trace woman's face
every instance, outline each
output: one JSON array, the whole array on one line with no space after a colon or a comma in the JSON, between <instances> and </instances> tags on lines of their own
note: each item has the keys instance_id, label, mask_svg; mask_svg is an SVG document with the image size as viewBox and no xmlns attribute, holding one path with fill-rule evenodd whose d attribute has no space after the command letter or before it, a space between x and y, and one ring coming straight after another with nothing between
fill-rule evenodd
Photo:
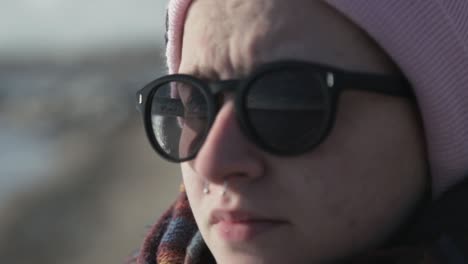
<instances>
[{"instance_id":1,"label":"woman's face","mask_svg":"<svg viewBox=\"0 0 468 264\"><path fill-rule=\"evenodd\" d=\"M278 157L265 152L249 141L242 132L236 119L232 94L225 94L221 108L207 138L196 159L182 164L183 179L192 210L203 237L218 263L304 263L327 262L371 248L383 242L405 219L421 197L425 189L426 164L423 137L415 110L407 100L368 92L347 91L342 94L338 105L335 126L323 143L306 154L292 157ZM292 0L287 1L273 0L198 0L191 5L185 25L181 65L179 71L204 78L217 79L239 78L248 74L259 64L284 59L296 59L327 64L351 70L394 74L394 68L387 58L366 36L347 20L320 1ZM209 183L209 193L203 193L204 182ZM225 181L228 185L225 195L221 195Z\"/></svg>"}]
</instances>

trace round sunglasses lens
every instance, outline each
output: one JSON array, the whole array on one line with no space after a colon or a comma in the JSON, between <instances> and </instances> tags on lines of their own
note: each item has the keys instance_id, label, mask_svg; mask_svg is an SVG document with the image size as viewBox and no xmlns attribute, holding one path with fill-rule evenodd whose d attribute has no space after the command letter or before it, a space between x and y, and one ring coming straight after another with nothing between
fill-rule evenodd
<instances>
[{"instance_id":1,"label":"round sunglasses lens","mask_svg":"<svg viewBox=\"0 0 468 264\"><path fill-rule=\"evenodd\" d=\"M301 69L290 69L278 71L270 72L265 74L252 83L248 92L244 99L247 116L248 121L257 139L269 148L284 154L299 153L310 148L319 143L326 129L329 112L327 105L329 100L325 89L320 80L317 76L311 75L309 71Z\"/></svg>"},{"instance_id":2,"label":"round sunglasses lens","mask_svg":"<svg viewBox=\"0 0 468 264\"><path fill-rule=\"evenodd\" d=\"M197 152L204 140L205 134L208 129L208 113L207 100L201 91L197 88L187 83L179 81L171 81L159 87L152 98L151 113L151 117L152 129L155 140L161 150L168 156L175 160L182 160L192 156Z\"/></svg>"}]
</instances>

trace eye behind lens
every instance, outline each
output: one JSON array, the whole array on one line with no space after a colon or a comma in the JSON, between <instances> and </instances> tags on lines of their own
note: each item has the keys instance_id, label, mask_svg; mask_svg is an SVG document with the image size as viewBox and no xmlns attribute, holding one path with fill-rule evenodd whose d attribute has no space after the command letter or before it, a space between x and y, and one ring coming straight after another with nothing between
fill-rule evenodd
<instances>
[{"instance_id":1,"label":"eye behind lens","mask_svg":"<svg viewBox=\"0 0 468 264\"><path fill-rule=\"evenodd\" d=\"M195 155L202 143L209 126L209 110L208 101L203 91L198 87L189 82L185 82L181 80L170 81L159 86L154 93L151 102L151 133L156 145L155 148L162 156L173 161L181 161Z\"/></svg>"},{"instance_id":2,"label":"eye behind lens","mask_svg":"<svg viewBox=\"0 0 468 264\"><path fill-rule=\"evenodd\" d=\"M250 82L243 98L242 102L247 128L252 138L265 149L272 153L289 155L302 153L316 146L324 136L327 130L330 116L330 97L325 86L319 77L311 73L307 68L296 68L276 70L259 75L256 79Z\"/></svg>"}]
</instances>

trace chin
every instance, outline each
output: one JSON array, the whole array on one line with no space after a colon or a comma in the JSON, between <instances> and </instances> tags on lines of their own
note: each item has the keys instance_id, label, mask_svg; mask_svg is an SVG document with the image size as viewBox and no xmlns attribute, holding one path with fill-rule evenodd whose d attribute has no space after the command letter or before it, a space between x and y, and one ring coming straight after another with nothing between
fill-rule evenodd
<instances>
[{"instance_id":1,"label":"chin","mask_svg":"<svg viewBox=\"0 0 468 264\"><path fill-rule=\"evenodd\" d=\"M224 255L217 258L215 257L217 263L220 264L265 264L286 263L290 263L288 262L277 262L270 259L264 258L260 256L255 255L255 256L239 254L226 254L228 255Z\"/></svg>"}]
</instances>

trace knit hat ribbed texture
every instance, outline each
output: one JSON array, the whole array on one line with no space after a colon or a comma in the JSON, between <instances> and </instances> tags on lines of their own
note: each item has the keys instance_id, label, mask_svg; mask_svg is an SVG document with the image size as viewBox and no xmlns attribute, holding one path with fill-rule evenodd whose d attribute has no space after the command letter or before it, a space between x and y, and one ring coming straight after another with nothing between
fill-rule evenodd
<instances>
[{"instance_id":1,"label":"knit hat ribbed texture","mask_svg":"<svg viewBox=\"0 0 468 264\"><path fill-rule=\"evenodd\" d=\"M354 22L370 35L387 53L399 67L411 83L418 102L425 130L434 197L438 196L468 175L468 0L323 0ZM186 14L192 0L170 0L168 9L167 34L168 41L166 51L169 73L177 73L180 62L183 31Z\"/></svg>"}]
</instances>

